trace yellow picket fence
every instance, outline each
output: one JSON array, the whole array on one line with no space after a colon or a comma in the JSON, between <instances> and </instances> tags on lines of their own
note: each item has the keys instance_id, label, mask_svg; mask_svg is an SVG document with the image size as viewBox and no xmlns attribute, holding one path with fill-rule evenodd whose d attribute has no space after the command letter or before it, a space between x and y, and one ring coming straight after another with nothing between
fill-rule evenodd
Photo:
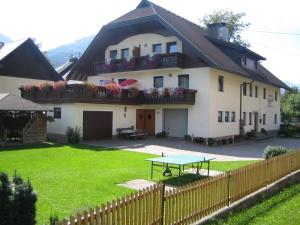
<instances>
[{"instance_id":1,"label":"yellow picket fence","mask_svg":"<svg viewBox=\"0 0 300 225\"><path fill-rule=\"evenodd\" d=\"M165 186L161 183L122 198L109 202L105 205L89 210L77 215L76 217L72 216L67 220L62 220L55 225L151 225L179 225L192 223L254 192L295 171L300 169L300 151L295 151L272 158L268 160L263 160L253 164L231 171L225 173L218 176L194 182L179 188L168 191L165 190Z\"/></svg>"}]
</instances>

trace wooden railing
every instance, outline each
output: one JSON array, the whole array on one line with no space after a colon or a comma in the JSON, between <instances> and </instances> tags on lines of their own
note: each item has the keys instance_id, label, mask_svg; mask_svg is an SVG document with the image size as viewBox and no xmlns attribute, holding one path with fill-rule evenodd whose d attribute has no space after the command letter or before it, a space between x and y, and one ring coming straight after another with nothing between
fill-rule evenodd
<instances>
[{"instance_id":1,"label":"wooden railing","mask_svg":"<svg viewBox=\"0 0 300 225\"><path fill-rule=\"evenodd\" d=\"M154 57L150 58L147 56L142 56L133 58L127 61L126 59L114 59L110 62L106 62L104 61L100 62L96 62L92 65L91 72L92 75L107 73L117 72L121 72L139 70L161 69L164 68L172 68L174 67L183 68L184 64L184 55L181 53L169 53L165 54L159 54Z\"/></svg>"},{"instance_id":2,"label":"wooden railing","mask_svg":"<svg viewBox=\"0 0 300 225\"><path fill-rule=\"evenodd\" d=\"M267 160L263 160L258 162L220 175L212 178L194 182L179 188L167 192L164 185L160 183L150 188L111 202L96 208L96 210L92 209L76 216L76 217L71 216L69 220L63 220L55 224L60 225L125 225L146 225L150 224L159 225L173 225L190 224L224 207L229 205L254 192L295 171L300 169L300 151L295 151Z\"/></svg>"},{"instance_id":3,"label":"wooden railing","mask_svg":"<svg viewBox=\"0 0 300 225\"><path fill-rule=\"evenodd\" d=\"M98 87L94 89L90 89L85 85L71 84L73 85L68 85L62 90L51 90L42 92L38 90L26 91L21 88L21 96L32 101L40 103L67 103L71 102L92 103L115 104L129 104L133 105L146 104L189 104L191 105L195 103L195 99L196 91L189 89L182 89L179 94L177 93L164 96L160 94L147 94L140 90L130 90L124 89L118 94L113 94L108 91L102 87Z\"/></svg>"}]
</instances>

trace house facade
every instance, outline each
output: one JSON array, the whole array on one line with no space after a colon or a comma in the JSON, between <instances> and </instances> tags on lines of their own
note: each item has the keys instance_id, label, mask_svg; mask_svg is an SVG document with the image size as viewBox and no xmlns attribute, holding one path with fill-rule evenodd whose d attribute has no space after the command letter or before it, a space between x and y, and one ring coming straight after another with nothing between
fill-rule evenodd
<instances>
[{"instance_id":1,"label":"house facade","mask_svg":"<svg viewBox=\"0 0 300 225\"><path fill-rule=\"evenodd\" d=\"M274 131L279 129L280 119L280 88L289 88L259 63L266 58L248 49L229 42L224 24L214 24L205 29L182 18L148 1L143 0L137 8L104 26L97 35L83 55L68 74L67 79L72 80L87 81L86 85L68 85L59 94L53 93L33 95L23 92L23 97L31 99L54 109L55 123L48 123L48 134L56 138L64 138L67 127L81 127L81 135L84 140L91 140L111 137L116 134L116 129L133 126L137 128L147 130L149 135L154 135L159 132L166 131L171 137L183 137L187 135L206 138L231 137L240 133L240 123L246 132L253 130L258 132L263 128L268 131ZM115 94L101 85L111 81L115 84L121 83L126 80L133 80L137 82Z\"/></svg>"}]
</instances>

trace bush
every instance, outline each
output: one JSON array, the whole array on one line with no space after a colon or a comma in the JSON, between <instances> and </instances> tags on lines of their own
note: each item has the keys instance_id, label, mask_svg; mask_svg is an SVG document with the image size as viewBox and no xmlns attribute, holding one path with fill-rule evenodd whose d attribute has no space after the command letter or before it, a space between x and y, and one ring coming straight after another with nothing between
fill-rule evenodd
<instances>
[{"instance_id":1,"label":"bush","mask_svg":"<svg viewBox=\"0 0 300 225\"><path fill-rule=\"evenodd\" d=\"M37 196L33 191L30 181L24 182L20 176L15 173L15 175L12 182L9 181L7 174L1 172L0 177L0 224L7 225L32 225L36 224L35 218L36 214L36 209L35 204L37 200Z\"/></svg>"},{"instance_id":2,"label":"bush","mask_svg":"<svg viewBox=\"0 0 300 225\"><path fill-rule=\"evenodd\" d=\"M59 218L57 215L58 214L55 214L51 213L49 219L50 225L55 225L56 222L58 222Z\"/></svg>"},{"instance_id":3,"label":"bush","mask_svg":"<svg viewBox=\"0 0 300 225\"><path fill-rule=\"evenodd\" d=\"M156 133L156 135L154 135L158 138L164 138L168 136L167 132L166 131L163 131L161 132Z\"/></svg>"},{"instance_id":4,"label":"bush","mask_svg":"<svg viewBox=\"0 0 300 225\"><path fill-rule=\"evenodd\" d=\"M191 135L188 135L188 134L184 136L184 139L187 141L191 141L192 139Z\"/></svg>"},{"instance_id":5,"label":"bush","mask_svg":"<svg viewBox=\"0 0 300 225\"><path fill-rule=\"evenodd\" d=\"M263 128L261 128L261 133L267 135L267 131Z\"/></svg>"},{"instance_id":6,"label":"bush","mask_svg":"<svg viewBox=\"0 0 300 225\"><path fill-rule=\"evenodd\" d=\"M205 143L205 139L202 137L194 137L193 140L193 142L200 144L204 144Z\"/></svg>"},{"instance_id":7,"label":"bush","mask_svg":"<svg viewBox=\"0 0 300 225\"><path fill-rule=\"evenodd\" d=\"M216 140L212 138L208 138L207 142L208 146L213 146L216 142Z\"/></svg>"},{"instance_id":8,"label":"bush","mask_svg":"<svg viewBox=\"0 0 300 225\"><path fill-rule=\"evenodd\" d=\"M284 126L283 128L282 126L278 132L278 135L281 137L293 137L297 135L297 128L293 126Z\"/></svg>"},{"instance_id":9,"label":"bush","mask_svg":"<svg viewBox=\"0 0 300 225\"><path fill-rule=\"evenodd\" d=\"M80 128L78 128L77 126L74 128L68 127L66 132L68 143L73 143L71 144L79 143L80 141Z\"/></svg>"},{"instance_id":10,"label":"bush","mask_svg":"<svg viewBox=\"0 0 300 225\"><path fill-rule=\"evenodd\" d=\"M264 151L263 155L265 159L267 159L283 154L287 152L287 148L280 146L267 146L264 150Z\"/></svg>"}]
</instances>

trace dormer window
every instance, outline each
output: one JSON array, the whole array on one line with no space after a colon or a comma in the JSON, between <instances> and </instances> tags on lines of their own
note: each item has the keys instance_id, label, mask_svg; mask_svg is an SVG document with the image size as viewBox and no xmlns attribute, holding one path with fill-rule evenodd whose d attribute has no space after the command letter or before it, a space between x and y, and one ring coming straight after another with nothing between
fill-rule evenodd
<instances>
[{"instance_id":1,"label":"dormer window","mask_svg":"<svg viewBox=\"0 0 300 225\"><path fill-rule=\"evenodd\" d=\"M116 59L117 57L117 50L111 50L110 53L110 59Z\"/></svg>"},{"instance_id":2,"label":"dormer window","mask_svg":"<svg viewBox=\"0 0 300 225\"><path fill-rule=\"evenodd\" d=\"M168 43L167 44L167 53L176 53L177 51L177 43L175 42L170 42Z\"/></svg>"},{"instance_id":3,"label":"dormer window","mask_svg":"<svg viewBox=\"0 0 300 225\"><path fill-rule=\"evenodd\" d=\"M241 61L241 62L243 66L253 70L256 70L257 68L257 60L254 59L246 56L242 56Z\"/></svg>"}]
</instances>

